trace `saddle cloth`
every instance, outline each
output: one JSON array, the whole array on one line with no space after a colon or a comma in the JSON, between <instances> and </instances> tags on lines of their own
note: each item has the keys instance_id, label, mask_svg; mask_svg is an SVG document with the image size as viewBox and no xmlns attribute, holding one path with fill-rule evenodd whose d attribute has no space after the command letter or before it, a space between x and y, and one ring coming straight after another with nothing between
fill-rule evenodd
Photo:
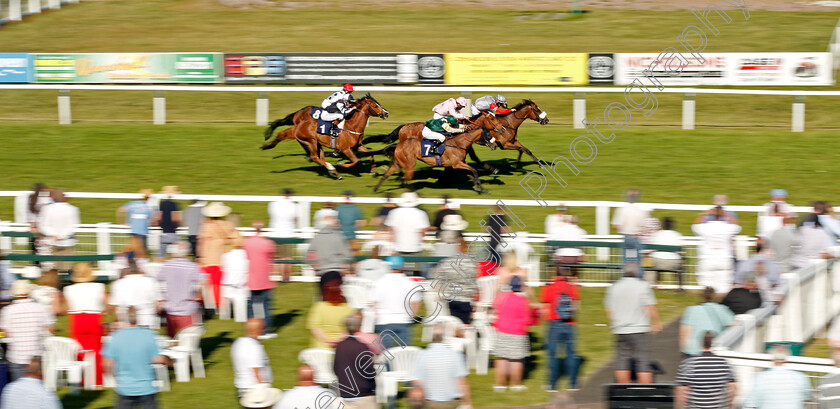
<instances>
[{"instance_id":1,"label":"saddle cloth","mask_svg":"<svg viewBox=\"0 0 840 409\"><path fill-rule=\"evenodd\" d=\"M434 141L426 139L421 139L421 153L423 157L441 156L445 150L445 144L440 144L437 148L433 150Z\"/></svg>"},{"instance_id":2,"label":"saddle cloth","mask_svg":"<svg viewBox=\"0 0 840 409\"><path fill-rule=\"evenodd\" d=\"M321 112L324 110L321 108L317 108L312 110L311 117L317 120L316 129L316 133L326 135L331 135L333 127L336 126L330 121L325 121L321 119Z\"/></svg>"}]
</instances>

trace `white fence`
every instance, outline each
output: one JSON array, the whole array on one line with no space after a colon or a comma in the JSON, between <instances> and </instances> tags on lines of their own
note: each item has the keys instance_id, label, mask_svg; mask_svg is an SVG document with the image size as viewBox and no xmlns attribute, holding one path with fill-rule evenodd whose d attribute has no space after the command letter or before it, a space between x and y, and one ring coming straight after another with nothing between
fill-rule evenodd
<instances>
[{"instance_id":1,"label":"white fence","mask_svg":"<svg viewBox=\"0 0 840 409\"><path fill-rule=\"evenodd\" d=\"M116 85L27 84L0 84L0 90L58 90L58 116L59 124L72 124L70 92L74 90L118 91L153 91L153 124L166 124L166 111L165 92L169 91L176 92L243 92L256 93L256 126L266 126L269 116L268 92L333 92L335 87L315 86L311 87L291 86L196 86ZM474 93L574 93L572 110L573 128L583 129L586 112L586 93L625 93L627 89L616 87L474 87L446 86L424 87L396 86L360 86L356 89L361 92L459 92L468 98ZM770 90L737 89L675 88L664 88L660 93L675 93L684 95L682 107L682 129L695 129L695 95L700 94L754 95L768 95L793 96L791 120L791 131L796 132L804 132L805 96L840 96L840 91Z\"/></svg>"},{"instance_id":2,"label":"white fence","mask_svg":"<svg viewBox=\"0 0 840 409\"><path fill-rule=\"evenodd\" d=\"M63 4L74 3L78 3L80 0L0 0L0 25L12 21L20 21L24 17L33 14L37 14L50 9L59 9Z\"/></svg>"}]
</instances>

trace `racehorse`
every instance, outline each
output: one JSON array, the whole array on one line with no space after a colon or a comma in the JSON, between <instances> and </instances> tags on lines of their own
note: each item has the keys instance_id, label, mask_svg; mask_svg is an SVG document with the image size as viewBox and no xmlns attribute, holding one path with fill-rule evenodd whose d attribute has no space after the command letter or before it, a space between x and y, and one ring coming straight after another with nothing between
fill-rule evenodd
<instances>
[{"instance_id":1,"label":"racehorse","mask_svg":"<svg viewBox=\"0 0 840 409\"><path fill-rule=\"evenodd\" d=\"M463 133L448 137L445 142L446 148L440 158L440 166L447 168L462 169L467 170L476 190L480 192L483 190L476 170L467 164L465 160L468 148L480 138L489 138L489 131L494 131L501 134L504 129L499 121L492 113L481 113L473 121L474 129ZM421 138L410 136L394 145L391 145L380 151L388 154L393 152L390 166L375 187L373 191L377 191L384 181L400 169L404 171L403 186L407 187L413 177L414 169L417 159L433 166L438 166L435 157L423 157L421 153ZM487 144L492 144L492 141L486 141Z\"/></svg>"},{"instance_id":2,"label":"racehorse","mask_svg":"<svg viewBox=\"0 0 840 409\"><path fill-rule=\"evenodd\" d=\"M498 116L504 128L504 132L491 134L496 138L496 145L503 149L519 151L519 155L513 168L519 167L523 153L527 153L535 162L539 161L532 152L521 144L517 139L517 129L527 119L531 119L545 126L549 121L546 114L532 100L525 100L514 107L515 111L508 114ZM424 125L422 121L399 126L389 134L371 136L365 139L363 143L378 142L384 142L403 141L411 137L420 137ZM479 160L472 146L470 146L467 152L473 161L494 174L497 173L497 169ZM477 143L484 145L483 140Z\"/></svg>"},{"instance_id":3,"label":"racehorse","mask_svg":"<svg viewBox=\"0 0 840 409\"><path fill-rule=\"evenodd\" d=\"M345 120L344 128L334 140L334 147L332 139L329 135L323 135L316 132L317 120L312 118L311 113L315 106L308 106L288 115L284 118L273 121L265 131L265 143L260 148L264 150L271 149L283 140L296 139L308 155L309 159L327 168L330 173L338 179L343 179L333 165L324 159L324 152L321 147L327 147L343 153L350 159L350 163L344 163L339 165L346 168L357 164L359 160L354 152L354 148L360 152L370 152L366 147L362 146L362 137L370 116L374 116L384 119L388 119L389 113L373 97L368 94L353 103L353 109ZM279 127L293 125L277 133L273 140L269 141L275 129ZM375 172L375 161L371 157L371 173Z\"/></svg>"}]
</instances>

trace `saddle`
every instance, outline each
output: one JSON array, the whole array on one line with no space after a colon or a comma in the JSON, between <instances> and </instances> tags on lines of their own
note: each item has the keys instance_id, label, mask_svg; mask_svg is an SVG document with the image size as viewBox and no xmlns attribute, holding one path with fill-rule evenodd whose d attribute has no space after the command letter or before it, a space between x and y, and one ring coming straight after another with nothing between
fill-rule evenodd
<instances>
[{"instance_id":1,"label":"saddle","mask_svg":"<svg viewBox=\"0 0 840 409\"><path fill-rule=\"evenodd\" d=\"M443 154L446 146L445 143L440 143L439 145L435 146L436 141L425 139L421 139L421 157L435 157L436 162L437 166L441 166L441 162L440 158Z\"/></svg>"}]
</instances>

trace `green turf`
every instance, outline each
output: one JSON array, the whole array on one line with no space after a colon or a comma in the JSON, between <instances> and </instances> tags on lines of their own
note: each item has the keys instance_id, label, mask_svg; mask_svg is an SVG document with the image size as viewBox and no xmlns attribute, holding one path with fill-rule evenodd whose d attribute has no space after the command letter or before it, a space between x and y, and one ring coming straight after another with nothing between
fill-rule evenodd
<instances>
[{"instance_id":1,"label":"green turf","mask_svg":"<svg viewBox=\"0 0 840 409\"><path fill-rule=\"evenodd\" d=\"M231 343L241 335L241 324L214 319L206 322L206 331L201 344L205 359L206 378L194 378L188 383L176 383L172 378L172 391L159 394L161 406L168 409L193 409L197 403L204 409L228 409L236 406L230 350ZM297 354L309 345L309 335L305 327L306 316L315 296L315 284L297 283L280 286L274 293L275 324L280 326L278 338L263 341L272 367L275 388L291 388L295 385L294 374L298 363ZM471 374L469 378L475 407L499 407L533 405L545 402L549 396L540 389L546 378L546 360L540 346L544 339L545 323L531 328L534 365L524 382L530 389L522 393L492 394L493 369L486 375ZM581 377L587 376L611 359L614 340L606 326L598 325L607 323L602 304L604 289L582 288L578 352L587 359ZM65 387L59 390L65 409L102 409L111 407L115 395L109 390L101 392L84 392L79 395L68 395ZM691 293L681 295L668 291L657 291L660 313L664 321L675 319L685 307L696 302L696 297ZM62 318L58 324L59 335L67 336L66 319ZM416 345L420 345L420 326L413 328ZM406 407L404 399L399 400L400 407Z\"/></svg>"}]
</instances>

